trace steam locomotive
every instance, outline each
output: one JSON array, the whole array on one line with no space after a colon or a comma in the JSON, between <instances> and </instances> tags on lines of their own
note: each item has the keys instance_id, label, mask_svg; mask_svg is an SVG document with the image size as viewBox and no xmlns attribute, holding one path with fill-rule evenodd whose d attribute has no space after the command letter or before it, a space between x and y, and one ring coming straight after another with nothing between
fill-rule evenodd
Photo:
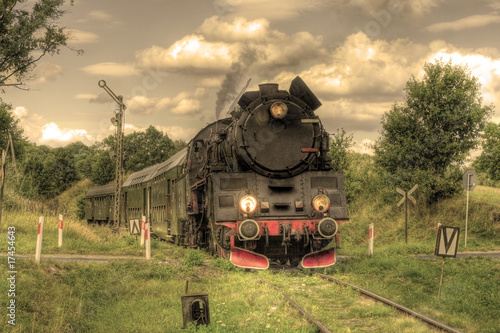
<instances>
[{"instance_id":1,"label":"steam locomotive","mask_svg":"<svg viewBox=\"0 0 500 333\"><path fill-rule=\"evenodd\" d=\"M338 225L348 220L343 174L332 170L329 148L329 137L315 112L322 104L299 76L291 82L289 91L279 90L278 84L261 84L258 91L248 91L241 94L230 109L230 117L213 122L201 130L185 148L166 161L131 174L123 184L123 222L133 234L138 232L139 221L143 215L150 221L152 231L157 237L170 240L180 245L209 248L209 252L230 260L236 266L258 269L268 269L270 260L308 268L326 267L335 263L335 250L339 245ZM86 196L86 218L88 222L113 220L113 186L106 185L91 189Z\"/></svg>"}]
</instances>

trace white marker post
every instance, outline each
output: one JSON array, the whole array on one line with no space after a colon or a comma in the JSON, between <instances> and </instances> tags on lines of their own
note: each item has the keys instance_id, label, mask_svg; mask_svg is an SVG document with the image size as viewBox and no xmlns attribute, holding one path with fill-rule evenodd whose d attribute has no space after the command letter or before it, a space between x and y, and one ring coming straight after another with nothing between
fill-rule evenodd
<instances>
[{"instance_id":1,"label":"white marker post","mask_svg":"<svg viewBox=\"0 0 500 333\"><path fill-rule=\"evenodd\" d=\"M38 231L36 247L35 260L38 264L40 263L41 255L42 242L43 234L44 218L42 215L40 218L39 216Z\"/></svg>"},{"instance_id":2,"label":"white marker post","mask_svg":"<svg viewBox=\"0 0 500 333\"><path fill-rule=\"evenodd\" d=\"M465 249L467 246L467 241L468 225L468 221L469 199L469 192L474 190L478 181L477 180L477 174L471 169L469 169L464 173L463 178L463 184L467 194L466 210L465 231Z\"/></svg>"},{"instance_id":3,"label":"white marker post","mask_svg":"<svg viewBox=\"0 0 500 333\"><path fill-rule=\"evenodd\" d=\"M58 227L59 231L58 238L58 247L62 247L63 239L63 216L61 213L59 216Z\"/></svg>"},{"instance_id":4,"label":"white marker post","mask_svg":"<svg viewBox=\"0 0 500 333\"><path fill-rule=\"evenodd\" d=\"M150 232L150 222L146 223L145 231L145 235L146 253L146 259L151 259L151 249Z\"/></svg>"},{"instance_id":5,"label":"white marker post","mask_svg":"<svg viewBox=\"0 0 500 333\"><path fill-rule=\"evenodd\" d=\"M369 226L369 230L368 251L369 256L371 256L373 255L373 251L374 233L374 224L370 224Z\"/></svg>"},{"instance_id":6,"label":"white marker post","mask_svg":"<svg viewBox=\"0 0 500 333\"><path fill-rule=\"evenodd\" d=\"M144 246L145 236L146 218L145 216L142 216L141 225L141 238L140 243L141 247Z\"/></svg>"}]
</instances>

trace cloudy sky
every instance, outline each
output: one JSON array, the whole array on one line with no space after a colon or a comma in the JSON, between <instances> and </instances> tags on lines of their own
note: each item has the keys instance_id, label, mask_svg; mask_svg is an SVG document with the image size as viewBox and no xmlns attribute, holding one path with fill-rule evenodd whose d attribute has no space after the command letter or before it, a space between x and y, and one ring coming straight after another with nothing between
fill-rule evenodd
<instances>
[{"instance_id":1,"label":"cloudy sky","mask_svg":"<svg viewBox=\"0 0 500 333\"><path fill-rule=\"evenodd\" d=\"M405 84L412 75L418 76L424 63L438 59L468 66L481 83L484 103L498 105L493 121L500 122L500 2L496 0L189 0L75 0L59 23L71 33L70 48L85 50L82 56L67 48L55 56L42 58L34 72L35 76L27 85L29 92L9 87L1 97L4 101L12 104L28 138L38 144L61 146L77 140L90 144L115 132L110 120L117 106L97 84L102 78L117 95L123 95L126 106L126 133L143 130L151 124L174 139L190 140L202 127L216 119L219 107L223 118L232 99L251 77L250 90L256 90L259 83L275 82L287 90L292 79L299 74L324 104L317 112L328 131L335 134L339 127L354 135L357 150L361 151L363 143L376 140L379 135L381 116L396 102L402 101Z\"/></svg>"}]
</instances>

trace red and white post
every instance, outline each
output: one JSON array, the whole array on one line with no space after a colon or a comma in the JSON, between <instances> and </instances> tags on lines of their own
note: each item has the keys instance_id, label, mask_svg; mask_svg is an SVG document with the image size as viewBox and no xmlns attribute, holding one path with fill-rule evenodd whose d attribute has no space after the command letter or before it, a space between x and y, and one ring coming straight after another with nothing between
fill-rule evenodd
<instances>
[{"instance_id":1,"label":"red and white post","mask_svg":"<svg viewBox=\"0 0 500 333\"><path fill-rule=\"evenodd\" d=\"M38 264L40 263L41 255L42 242L43 234L44 218L42 215L40 218L39 216L38 231L36 247L35 260Z\"/></svg>"},{"instance_id":2,"label":"red and white post","mask_svg":"<svg viewBox=\"0 0 500 333\"><path fill-rule=\"evenodd\" d=\"M374 224L370 224L369 227L369 233L368 248L368 252L369 256L371 256L373 255L373 251L374 233Z\"/></svg>"},{"instance_id":3,"label":"red and white post","mask_svg":"<svg viewBox=\"0 0 500 333\"><path fill-rule=\"evenodd\" d=\"M62 247L63 239L63 215L61 214L59 215L58 226L58 247Z\"/></svg>"},{"instance_id":4,"label":"red and white post","mask_svg":"<svg viewBox=\"0 0 500 333\"><path fill-rule=\"evenodd\" d=\"M150 230L150 223L148 222L145 227L145 236L146 254L146 259L151 259L151 249Z\"/></svg>"},{"instance_id":5,"label":"red and white post","mask_svg":"<svg viewBox=\"0 0 500 333\"><path fill-rule=\"evenodd\" d=\"M146 217L144 216L142 216L141 225L141 238L140 243L141 247L144 246L145 236L146 221Z\"/></svg>"}]
</instances>

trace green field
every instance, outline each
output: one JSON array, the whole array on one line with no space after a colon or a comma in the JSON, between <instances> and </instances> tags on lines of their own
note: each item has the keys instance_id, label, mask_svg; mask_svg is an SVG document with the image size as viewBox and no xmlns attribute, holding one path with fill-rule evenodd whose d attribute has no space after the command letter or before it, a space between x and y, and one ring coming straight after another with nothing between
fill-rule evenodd
<instances>
[{"instance_id":1,"label":"green field","mask_svg":"<svg viewBox=\"0 0 500 333\"><path fill-rule=\"evenodd\" d=\"M260 282L258 276L266 279L286 292L334 332L431 332L435 330L418 321L400 315L394 310L359 297L357 292L325 282L308 271L294 274L286 273L250 272L235 268L225 260L212 258L202 251L182 248L153 239L152 260L147 262L136 237L116 234L107 227L89 225L66 217L63 248L57 247L57 218L47 214L45 221L42 263L38 266L33 260L17 258L15 262L15 297L8 296L10 286L7 258L3 258L0 301L2 305L0 331L19 332L278 332L316 332L316 328L294 309L271 287ZM354 202L350 207L351 222L341 226L342 238L339 254L350 257L341 260L333 267L320 271L360 286L466 332L500 332L500 260L474 257L447 259L441 298L437 297L442 258L420 259L413 254L431 254L434 250L437 223L464 228L465 219L465 193L429 207L421 204L410 208L409 243L404 242L404 214L402 209L379 200ZM500 190L478 186L471 194L468 251L500 250L499 233ZM15 255L35 253L38 214L13 210L3 212L0 245L1 253L8 253L8 227L15 227ZM181 296L184 292L186 280L190 281L189 293L209 293L211 326L197 328L192 324L182 331ZM53 262L43 257L48 253L129 255L139 259L96 263ZM367 255L367 228L369 223L375 223L375 249L373 258ZM7 307L11 299L15 300L15 326L10 326ZM459 252L465 251L462 231Z\"/></svg>"}]
</instances>

